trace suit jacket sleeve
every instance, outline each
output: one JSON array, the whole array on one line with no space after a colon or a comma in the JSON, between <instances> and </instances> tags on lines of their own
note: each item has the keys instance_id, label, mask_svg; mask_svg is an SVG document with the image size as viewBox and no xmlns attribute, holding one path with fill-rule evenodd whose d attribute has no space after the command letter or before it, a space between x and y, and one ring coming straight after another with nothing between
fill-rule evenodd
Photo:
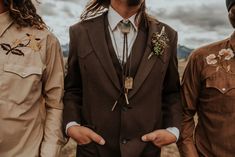
<instances>
[{"instance_id":1,"label":"suit jacket sleeve","mask_svg":"<svg viewBox=\"0 0 235 157\"><path fill-rule=\"evenodd\" d=\"M166 128L171 127L175 127L179 129L180 130L181 123L182 109L180 95L180 85L178 69L177 52L177 33L175 33L172 39L173 39L171 43L172 49L171 48L172 53L170 57L169 63L167 69L166 75L164 81L164 86L162 98L163 104L162 108L163 114L163 127Z\"/></svg>"},{"instance_id":2,"label":"suit jacket sleeve","mask_svg":"<svg viewBox=\"0 0 235 157\"><path fill-rule=\"evenodd\" d=\"M198 96L199 96L200 88L200 70L199 65L202 65L202 63L197 62L195 55L193 54L190 58L185 70L182 81L181 93L183 104L183 118L181 135L180 139L178 143L179 149L182 156L183 157L198 157L198 154L194 143L193 136L194 131L195 127L194 116L196 112Z\"/></svg>"},{"instance_id":3,"label":"suit jacket sleeve","mask_svg":"<svg viewBox=\"0 0 235 157\"><path fill-rule=\"evenodd\" d=\"M67 124L70 122L74 121L78 123L81 123L80 114L80 112L82 104L82 82L78 57L78 43L77 36L76 32L78 31L76 28L72 27L70 29L70 42L69 53L67 70L67 74L65 78L65 90L63 102L65 102L64 103L63 125L65 130Z\"/></svg>"}]
</instances>

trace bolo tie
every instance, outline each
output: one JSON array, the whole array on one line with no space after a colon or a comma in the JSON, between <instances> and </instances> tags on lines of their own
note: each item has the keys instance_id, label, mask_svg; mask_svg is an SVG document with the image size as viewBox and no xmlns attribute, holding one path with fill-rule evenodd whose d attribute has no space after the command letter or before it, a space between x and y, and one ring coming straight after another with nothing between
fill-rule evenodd
<instances>
[{"instance_id":1,"label":"bolo tie","mask_svg":"<svg viewBox=\"0 0 235 157\"><path fill-rule=\"evenodd\" d=\"M123 34L123 47L122 64L121 62L122 68L122 77L123 89L126 105L130 105L129 104L128 94L131 89L133 89L134 80L132 76L131 75L131 71L132 57L132 53L130 53L129 66L127 64L128 64L127 60L129 55L128 54L128 35L130 32L131 26L131 22L128 20L122 20L118 25L118 27ZM113 106L112 108L112 112L114 110L118 102L118 99ZM125 63L126 61L126 66L125 67Z\"/></svg>"}]
</instances>

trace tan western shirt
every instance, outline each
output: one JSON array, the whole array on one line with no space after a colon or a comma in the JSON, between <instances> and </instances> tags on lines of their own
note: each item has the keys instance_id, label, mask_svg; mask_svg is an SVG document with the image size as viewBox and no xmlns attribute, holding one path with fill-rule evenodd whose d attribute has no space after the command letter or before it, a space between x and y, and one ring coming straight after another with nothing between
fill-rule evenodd
<instances>
[{"instance_id":1,"label":"tan western shirt","mask_svg":"<svg viewBox=\"0 0 235 157\"><path fill-rule=\"evenodd\" d=\"M184 116L182 126L182 130L179 145L182 157L234 157L235 153L235 75L235 59L234 55L235 43L235 32L231 37L222 41L197 49L190 58L183 77L182 88L182 96L184 104ZM198 115L198 123L195 128L194 118L193 118L196 112Z\"/></svg>"},{"instance_id":2,"label":"tan western shirt","mask_svg":"<svg viewBox=\"0 0 235 157\"><path fill-rule=\"evenodd\" d=\"M55 157L59 156L60 150L63 143L63 138L61 130L62 112L63 106L62 102L63 88L63 81L64 77L63 70L63 64L59 42L57 40L51 33L46 30L40 30L28 27L26 28L19 28L10 17L8 11L0 15L0 157Z\"/></svg>"}]
</instances>

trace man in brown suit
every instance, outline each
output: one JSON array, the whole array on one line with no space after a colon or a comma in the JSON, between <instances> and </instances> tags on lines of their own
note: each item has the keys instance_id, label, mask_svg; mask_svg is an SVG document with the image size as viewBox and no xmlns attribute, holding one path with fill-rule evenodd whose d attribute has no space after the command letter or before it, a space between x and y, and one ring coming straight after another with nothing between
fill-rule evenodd
<instances>
[{"instance_id":1,"label":"man in brown suit","mask_svg":"<svg viewBox=\"0 0 235 157\"><path fill-rule=\"evenodd\" d=\"M182 93L184 109L181 137L179 143L179 147L182 157L235 157L235 125L234 121L235 117L235 60L234 56L235 40L235 32L230 38L229 38L198 49L191 55L182 80ZM227 0L227 7L229 11L229 17L232 25L235 26L235 0ZM197 112L198 118L198 123L195 128L194 116Z\"/></svg>"},{"instance_id":2,"label":"man in brown suit","mask_svg":"<svg viewBox=\"0 0 235 157\"><path fill-rule=\"evenodd\" d=\"M77 157L156 157L160 156L160 147L169 144L176 142L181 121L181 109L179 93L179 77L177 69L177 33L167 25L149 17L145 12L145 1L141 0L97 0L90 3L82 17L82 21L70 28L70 52L68 62L68 72L65 82L65 90L64 101L65 105L64 116L64 124L67 135L72 138L78 143L77 152ZM103 6L109 10L102 12Z\"/></svg>"}]
</instances>

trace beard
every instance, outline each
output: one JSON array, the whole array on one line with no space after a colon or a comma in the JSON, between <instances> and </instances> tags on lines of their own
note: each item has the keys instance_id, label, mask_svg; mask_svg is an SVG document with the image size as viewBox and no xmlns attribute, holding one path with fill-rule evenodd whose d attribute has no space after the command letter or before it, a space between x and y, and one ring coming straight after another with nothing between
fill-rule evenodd
<instances>
[{"instance_id":1,"label":"beard","mask_svg":"<svg viewBox=\"0 0 235 157\"><path fill-rule=\"evenodd\" d=\"M235 17L229 17L230 22L233 28L235 28Z\"/></svg>"},{"instance_id":2,"label":"beard","mask_svg":"<svg viewBox=\"0 0 235 157\"><path fill-rule=\"evenodd\" d=\"M141 4L143 0L125 0L128 6L137 6Z\"/></svg>"},{"instance_id":3,"label":"beard","mask_svg":"<svg viewBox=\"0 0 235 157\"><path fill-rule=\"evenodd\" d=\"M235 6L234 6L230 9L229 13L228 17L229 17L230 22L234 29L235 27Z\"/></svg>"}]
</instances>

